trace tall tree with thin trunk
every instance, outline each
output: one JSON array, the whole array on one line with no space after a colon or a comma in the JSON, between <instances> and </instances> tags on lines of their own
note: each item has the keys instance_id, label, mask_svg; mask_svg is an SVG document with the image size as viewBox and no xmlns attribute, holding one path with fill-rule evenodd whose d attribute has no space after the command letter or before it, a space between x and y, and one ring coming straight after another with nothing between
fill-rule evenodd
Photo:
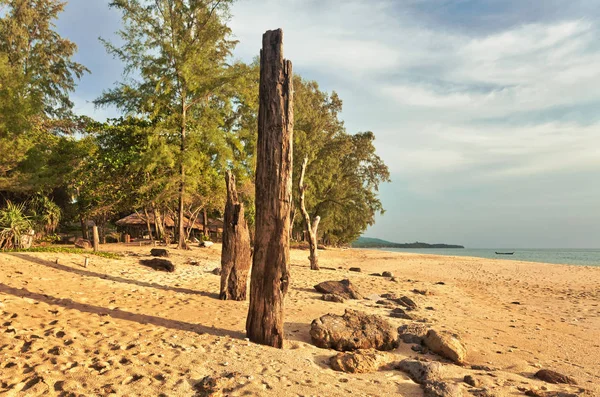
<instances>
[{"instance_id":1,"label":"tall tree with thin trunk","mask_svg":"<svg viewBox=\"0 0 600 397\"><path fill-rule=\"evenodd\" d=\"M190 154L189 135L195 130L207 127L206 119L211 117L210 104L232 77L227 61L236 42L229 39L231 31L226 24L232 0L114 0L110 5L122 11L124 26L119 34L124 43L121 47L105 42L108 51L122 60L126 66L127 79L117 87L104 93L95 103L99 105L113 104L128 112L142 115L149 118L159 126L160 134L170 136L170 141L178 141L179 152L175 159L178 182L177 196L178 206L178 248L186 247L184 227L186 192L190 189L187 176L192 171L196 171L203 166L193 161L198 158ZM132 77L135 72L139 78Z\"/></svg>"},{"instance_id":2,"label":"tall tree with thin trunk","mask_svg":"<svg viewBox=\"0 0 600 397\"><path fill-rule=\"evenodd\" d=\"M290 208L292 199L293 101L292 64L283 58L283 33L281 29L267 32L263 35L260 63L260 78L256 181L256 216L255 225L256 229L250 292L250 301L246 327L247 335L251 341L273 347L282 348L284 335L283 323L284 311L284 299L288 289L290 280L289 263L289 230L291 225Z\"/></svg>"},{"instance_id":3,"label":"tall tree with thin trunk","mask_svg":"<svg viewBox=\"0 0 600 397\"><path fill-rule=\"evenodd\" d=\"M318 259L318 227L320 220L320 216L316 215L312 222L312 223L308 212L305 205L305 194L306 186L304 183L304 178L308 161L308 157L306 157L303 162L301 172L299 183L299 193L300 209L304 218L306 230L309 240L309 257L311 268L311 270L319 270Z\"/></svg>"},{"instance_id":4,"label":"tall tree with thin trunk","mask_svg":"<svg viewBox=\"0 0 600 397\"><path fill-rule=\"evenodd\" d=\"M249 231L244 214L244 205L239 200L237 191L235 178L230 171L226 171L226 178L227 199L224 214L223 238L221 264L221 277L220 298L224 300L234 300L241 301L246 299L247 293L247 280L251 262L251 252Z\"/></svg>"}]
</instances>

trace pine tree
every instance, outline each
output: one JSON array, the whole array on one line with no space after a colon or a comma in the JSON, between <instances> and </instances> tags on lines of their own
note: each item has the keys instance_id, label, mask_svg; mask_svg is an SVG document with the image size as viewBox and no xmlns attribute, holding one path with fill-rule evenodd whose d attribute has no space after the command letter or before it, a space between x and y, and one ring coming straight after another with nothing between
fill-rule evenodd
<instances>
[{"instance_id":1,"label":"pine tree","mask_svg":"<svg viewBox=\"0 0 600 397\"><path fill-rule=\"evenodd\" d=\"M207 161L208 154L190 150L191 133L207 127L212 131L216 130L214 112L221 102L219 96L234 78L236 73L226 63L236 42L228 38L231 32L226 23L232 0L115 0L110 4L122 12L124 26L119 34L124 43L121 47L105 42L108 51L122 60L126 66L126 79L114 89L107 91L96 101L97 105L114 104L126 112L146 117L162 129L162 134L178 141L179 151L176 160L178 171L178 249L186 246L185 239L184 222L186 195L189 189L187 176L190 171L205 166L207 162L198 161L198 156Z\"/></svg>"}]
</instances>

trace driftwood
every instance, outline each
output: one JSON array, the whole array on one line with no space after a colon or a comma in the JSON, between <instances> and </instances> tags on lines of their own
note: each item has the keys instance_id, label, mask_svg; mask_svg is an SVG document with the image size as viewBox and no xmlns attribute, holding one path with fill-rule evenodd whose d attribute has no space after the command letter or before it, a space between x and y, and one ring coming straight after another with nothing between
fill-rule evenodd
<instances>
[{"instance_id":1,"label":"driftwood","mask_svg":"<svg viewBox=\"0 0 600 397\"><path fill-rule=\"evenodd\" d=\"M239 202L235 184L235 177L227 170L226 177L227 199L224 214L224 220L221 263L220 299L225 300L233 300L242 301L246 299L247 291L247 281L249 270L251 263L251 253L249 231L244 215L244 204Z\"/></svg>"},{"instance_id":2,"label":"driftwood","mask_svg":"<svg viewBox=\"0 0 600 397\"><path fill-rule=\"evenodd\" d=\"M254 342L282 349L284 336L283 317L284 299L288 289L290 280L289 263L289 247L292 193L293 108L292 63L283 59L283 31L279 30L268 31L263 35L260 59L260 78L258 128L256 182L256 229L250 292L250 300L246 328L248 338Z\"/></svg>"},{"instance_id":3,"label":"driftwood","mask_svg":"<svg viewBox=\"0 0 600 397\"><path fill-rule=\"evenodd\" d=\"M320 217L316 216L311 223L310 216L305 206L305 195L306 187L304 184L304 178L306 169L308 162L308 157L306 157L303 162L299 183L300 203L300 208L304 218L306 230L309 238L309 259L311 267L311 270L319 270L318 259L318 235L317 233Z\"/></svg>"}]
</instances>

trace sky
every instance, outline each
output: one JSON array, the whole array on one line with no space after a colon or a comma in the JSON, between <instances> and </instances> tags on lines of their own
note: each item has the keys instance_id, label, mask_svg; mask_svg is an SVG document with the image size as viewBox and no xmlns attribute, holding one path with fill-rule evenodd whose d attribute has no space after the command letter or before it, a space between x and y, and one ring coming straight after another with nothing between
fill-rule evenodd
<instances>
[{"instance_id":1,"label":"sky","mask_svg":"<svg viewBox=\"0 0 600 397\"><path fill-rule=\"evenodd\" d=\"M336 91L344 102L343 119L348 132L374 131L378 152L390 169L392 182L380 187L380 197L386 211L364 235L394 241L462 244L470 248L600 248L600 1L592 0L240 0L233 6L230 24L238 44L233 56L246 62L258 55L264 30L283 28L285 55L304 79L316 80L324 91ZM83 77L73 97L76 111L100 120L118 115L114 109L95 109L91 101L121 79L122 65L107 54L97 37L112 39L120 26L120 14L107 6L108 0L71 0L57 23L57 30L80 46L76 59L92 71Z\"/></svg>"}]
</instances>

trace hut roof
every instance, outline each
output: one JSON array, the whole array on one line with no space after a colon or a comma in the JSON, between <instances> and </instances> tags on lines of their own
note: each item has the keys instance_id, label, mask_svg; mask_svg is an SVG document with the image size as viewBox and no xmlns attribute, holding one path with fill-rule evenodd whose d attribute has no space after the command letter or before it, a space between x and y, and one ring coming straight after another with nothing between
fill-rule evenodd
<instances>
[{"instance_id":1,"label":"hut roof","mask_svg":"<svg viewBox=\"0 0 600 397\"><path fill-rule=\"evenodd\" d=\"M117 226L137 226L146 227L146 218L145 214L136 212L129 215L115 222ZM188 217L184 217L184 227L188 228L191 227L194 229L203 230L202 220L198 219L192 224ZM216 219L209 219L208 222L209 229L222 229L223 225L223 221ZM167 227L175 227L176 223L170 215L165 215L164 222ZM151 225L155 224L154 214L150 213L148 216L148 220Z\"/></svg>"}]
</instances>

